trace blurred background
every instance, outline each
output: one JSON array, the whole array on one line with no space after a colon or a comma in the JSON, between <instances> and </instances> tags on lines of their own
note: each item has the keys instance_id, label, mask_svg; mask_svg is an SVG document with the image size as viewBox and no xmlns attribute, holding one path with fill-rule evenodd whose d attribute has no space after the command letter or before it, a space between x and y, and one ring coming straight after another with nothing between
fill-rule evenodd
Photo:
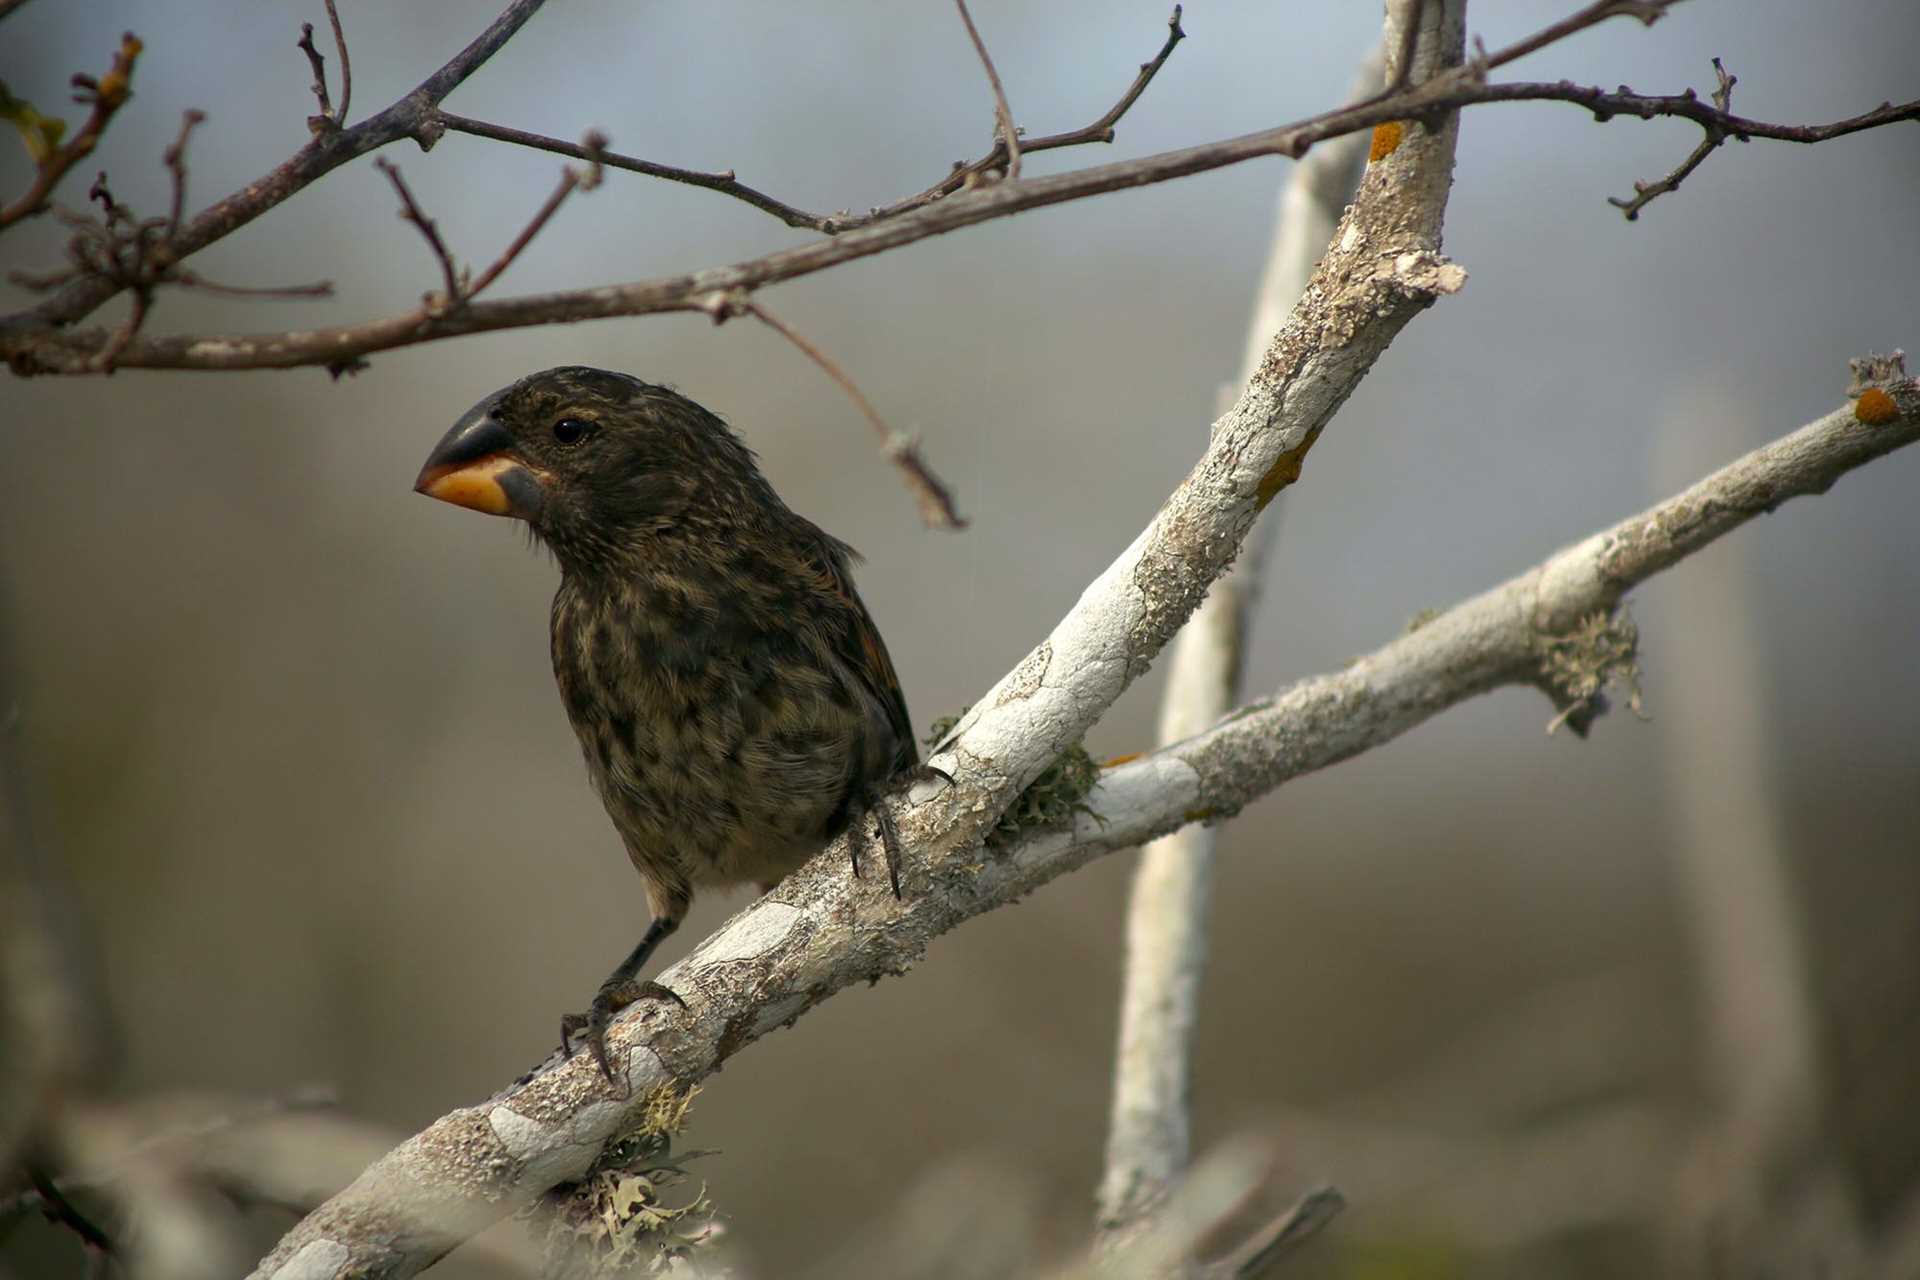
<instances>
[{"instance_id":1,"label":"blurred background","mask_svg":"<svg viewBox=\"0 0 1920 1280\"><path fill-rule=\"evenodd\" d=\"M265 1097L324 1083L352 1116L407 1133L525 1071L645 923L642 891L586 781L547 668L546 608L557 574L515 529L411 494L425 451L474 399L531 370L587 362L674 384L739 428L788 502L868 553L861 579L922 725L971 701L1025 652L1148 519L1197 454L1240 351L1285 163L1271 160L990 224L769 290L766 303L840 360L891 422L917 432L973 526L930 534L841 392L764 328L668 316L521 331L377 355L364 373L152 374L0 383L0 584L43 837L69 867L121 1041L116 1090ZM1920 457L1909 450L1762 520L1634 593L1650 722L1609 715L1587 741L1542 732L1553 710L1536 692L1502 691L1247 809L1225 832L1196 1076L1196 1146L1264 1135L1285 1154L1284 1188L1335 1181L1354 1207L1292 1266L1300 1275L1705 1275L1714 1252L1808 1218L1814 1241L1914 1239L1920 1147ZM1506 104L1466 117L1445 246L1471 281L1409 328L1346 407L1290 494L1251 653L1255 691L1327 669L1841 403L1849 356L1920 342L1920 150L1911 125L1817 145L1730 145L1632 225L1604 202L1683 159L1697 129ZM930 1273L942 1229L1066 1258L1085 1243L1104 1133L1129 855L1112 858L940 940L910 977L846 994L730 1062L695 1104L687 1139L752 1273ZM864 209L918 189L990 142L992 99L948 6L556 3L446 103L451 111L572 139L596 125L625 153L739 176L803 207ZM28 4L0 35L0 78L48 111L73 71L102 72L123 28L146 40L133 101L60 195L77 206L95 168L142 214L165 212L163 152L187 107L209 113L190 151L192 208L263 174L305 140L310 74L293 41L321 5ZM1771 121L1821 122L1915 95L1920 13L1906 0L1684 4L1652 31L1619 21L1510 67L1514 77L1706 92L1715 54L1740 78L1734 108ZM1195 4L1184 43L1107 147L1029 157L1035 175L1259 129L1336 103L1379 30L1375 4ZM164 293L150 330L260 330L362 320L411 307L439 274L383 178L363 159L195 260L205 276L249 286L333 279L331 302L242 304ZM574 200L493 291L499 297L735 262L809 237L714 194L611 172L602 190ZM1037 135L1102 113L1166 34L1160 2L973 5L1020 124ZM450 134L431 154L389 149L459 258L489 263L552 188L560 159ZM357 120L402 95L495 15L491 0L345 7ZM80 1265L69 1238L35 1221L11 1235L0 1270L61 1275ZM1157 672L1091 733L1096 757L1151 743ZM1474 5L1470 26L1496 48L1573 7L1517 0ZM7 268L54 266L66 233L45 217L0 241ZM664 956L680 956L747 899L707 895ZM0 192L25 188L28 161L0 148ZM463 1249L446 1275L500 1274ZM256 1215L262 1248L292 1219Z\"/></svg>"}]
</instances>

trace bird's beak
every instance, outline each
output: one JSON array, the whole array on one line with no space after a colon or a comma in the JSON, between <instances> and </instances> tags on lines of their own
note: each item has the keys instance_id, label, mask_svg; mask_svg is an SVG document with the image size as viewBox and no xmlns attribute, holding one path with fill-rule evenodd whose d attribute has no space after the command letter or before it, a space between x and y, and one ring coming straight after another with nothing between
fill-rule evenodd
<instances>
[{"instance_id":1,"label":"bird's beak","mask_svg":"<svg viewBox=\"0 0 1920 1280\"><path fill-rule=\"evenodd\" d=\"M540 475L527 466L516 451L512 435L493 415L496 398L488 397L462 417L432 450L416 481L415 490L430 497L489 514L533 520L539 512L546 492Z\"/></svg>"}]
</instances>

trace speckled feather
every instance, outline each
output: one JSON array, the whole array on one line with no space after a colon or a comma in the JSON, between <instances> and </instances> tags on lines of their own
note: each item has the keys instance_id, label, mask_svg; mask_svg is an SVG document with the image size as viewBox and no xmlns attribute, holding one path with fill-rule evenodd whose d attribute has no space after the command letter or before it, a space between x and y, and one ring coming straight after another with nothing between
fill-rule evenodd
<instances>
[{"instance_id":1,"label":"speckled feather","mask_svg":"<svg viewBox=\"0 0 1920 1280\"><path fill-rule=\"evenodd\" d=\"M604 370L566 367L535 375L499 393L493 411L546 482L547 499L532 532L553 550L563 573L551 614L552 666L591 778L647 887L655 917L680 919L696 886L776 881L844 829L870 788L918 762L911 724L891 659L851 581L852 549L786 507L758 471L752 454L716 416L673 391ZM552 439L551 424L566 416L598 427L580 444L565 446Z\"/></svg>"}]
</instances>

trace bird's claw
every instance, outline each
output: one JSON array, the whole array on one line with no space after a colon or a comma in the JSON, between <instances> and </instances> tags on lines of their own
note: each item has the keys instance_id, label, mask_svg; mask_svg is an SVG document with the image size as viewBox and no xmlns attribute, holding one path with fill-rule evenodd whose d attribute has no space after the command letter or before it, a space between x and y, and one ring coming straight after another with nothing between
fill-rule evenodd
<instances>
[{"instance_id":1,"label":"bird's claw","mask_svg":"<svg viewBox=\"0 0 1920 1280\"><path fill-rule=\"evenodd\" d=\"M642 999L666 999L686 1010L686 1002L673 990L655 981L647 980L635 983L604 987L597 993L587 1012L564 1014L561 1020L561 1046L563 1057L571 1059L574 1051L572 1039L584 1030L586 1043L601 1073L610 1084L615 1081L606 1043L607 1033L615 1016L630 1004Z\"/></svg>"}]
</instances>

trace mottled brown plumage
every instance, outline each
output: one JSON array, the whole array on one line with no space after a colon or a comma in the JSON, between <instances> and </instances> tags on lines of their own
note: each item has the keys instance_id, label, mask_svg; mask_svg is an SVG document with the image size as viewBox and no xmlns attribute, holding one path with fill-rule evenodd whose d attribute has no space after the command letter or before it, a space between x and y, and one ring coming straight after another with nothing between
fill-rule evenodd
<instances>
[{"instance_id":1,"label":"mottled brown plumage","mask_svg":"<svg viewBox=\"0 0 1920 1280\"><path fill-rule=\"evenodd\" d=\"M680 923L697 887L752 882L768 888L869 809L877 786L918 761L910 721L890 657L849 577L853 550L786 507L759 472L751 453L716 416L674 392L615 372L568 366L533 375L481 401L448 432L421 473L419 490L475 509L522 518L558 560L563 578L551 611L554 674L593 781L643 880L653 921L631 956L607 979L588 1013L564 1020L563 1039L582 1026L604 1071L606 1025L619 1007L642 995L678 996L635 976L655 946ZM897 893L897 853L883 820L881 831Z\"/></svg>"}]
</instances>

